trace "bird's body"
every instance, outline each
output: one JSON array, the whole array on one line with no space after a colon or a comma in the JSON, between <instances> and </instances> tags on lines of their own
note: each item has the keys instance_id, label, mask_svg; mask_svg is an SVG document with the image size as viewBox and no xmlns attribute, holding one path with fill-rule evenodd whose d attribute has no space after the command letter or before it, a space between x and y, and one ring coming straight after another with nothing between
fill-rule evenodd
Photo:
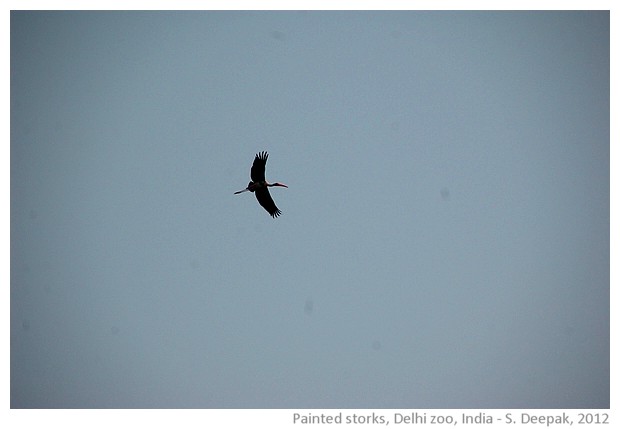
<instances>
[{"instance_id":1,"label":"bird's body","mask_svg":"<svg viewBox=\"0 0 620 429\"><path fill-rule=\"evenodd\" d=\"M255 193L255 195L260 205L274 218L279 216L282 212L278 209L270 195L268 188L276 186L283 187L289 187L286 185L278 182L270 183L265 180L265 168L268 156L268 153L263 151L256 154L250 173L251 180L245 189L235 192L236 195L247 191Z\"/></svg>"}]
</instances>

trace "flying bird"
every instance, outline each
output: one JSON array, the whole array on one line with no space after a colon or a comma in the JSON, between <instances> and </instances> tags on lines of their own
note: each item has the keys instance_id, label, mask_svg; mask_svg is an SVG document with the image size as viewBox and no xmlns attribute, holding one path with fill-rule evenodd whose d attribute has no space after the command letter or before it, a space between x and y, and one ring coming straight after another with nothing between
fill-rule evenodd
<instances>
[{"instance_id":1,"label":"flying bird","mask_svg":"<svg viewBox=\"0 0 620 429\"><path fill-rule=\"evenodd\" d=\"M245 189L236 192L233 194L239 194L248 191L255 193L255 195L260 205L274 218L278 217L282 213L275 204L267 188L276 186L289 188L288 186L278 182L270 183L265 180L265 168L268 156L267 152L263 151L256 154L250 173L251 180Z\"/></svg>"}]
</instances>

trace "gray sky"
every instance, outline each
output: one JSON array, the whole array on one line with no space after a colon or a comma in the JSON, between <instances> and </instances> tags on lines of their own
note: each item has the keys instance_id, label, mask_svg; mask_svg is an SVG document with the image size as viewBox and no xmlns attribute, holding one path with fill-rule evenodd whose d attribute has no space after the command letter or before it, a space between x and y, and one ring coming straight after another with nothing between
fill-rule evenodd
<instances>
[{"instance_id":1,"label":"gray sky","mask_svg":"<svg viewBox=\"0 0 620 429\"><path fill-rule=\"evenodd\" d=\"M11 12L11 406L15 408L185 408L609 408L609 12ZM271 192L283 216L272 220L250 194L232 195L246 185L255 152L268 150L267 179L290 185Z\"/></svg>"}]
</instances>

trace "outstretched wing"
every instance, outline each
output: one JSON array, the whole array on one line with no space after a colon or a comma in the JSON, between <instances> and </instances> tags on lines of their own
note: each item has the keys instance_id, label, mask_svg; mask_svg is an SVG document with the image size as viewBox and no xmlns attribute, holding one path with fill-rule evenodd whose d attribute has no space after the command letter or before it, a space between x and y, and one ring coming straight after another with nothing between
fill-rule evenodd
<instances>
[{"instance_id":1,"label":"outstretched wing","mask_svg":"<svg viewBox=\"0 0 620 429\"><path fill-rule=\"evenodd\" d=\"M252 182L260 182L265 181L265 168L268 156L267 152L263 151L256 154L251 170L251 174L250 174Z\"/></svg>"},{"instance_id":2,"label":"outstretched wing","mask_svg":"<svg viewBox=\"0 0 620 429\"><path fill-rule=\"evenodd\" d=\"M277 217L282 213L277 207L274 202L267 187L258 189L254 192L259 203L273 218Z\"/></svg>"}]
</instances>

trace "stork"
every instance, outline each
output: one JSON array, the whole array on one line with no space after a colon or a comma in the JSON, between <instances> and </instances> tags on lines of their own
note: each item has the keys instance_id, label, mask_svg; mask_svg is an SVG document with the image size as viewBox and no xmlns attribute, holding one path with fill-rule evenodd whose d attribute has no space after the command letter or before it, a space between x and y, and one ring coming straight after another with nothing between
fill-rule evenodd
<instances>
[{"instance_id":1,"label":"stork","mask_svg":"<svg viewBox=\"0 0 620 429\"><path fill-rule=\"evenodd\" d=\"M247 191L255 193L255 195L260 205L274 218L278 217L282 213L275 204L268 190L269 187L288 187L287 185L278 182L270 183L265 180L265 168L268 156L267 152L263 151L256 154L250 173L251 180L245 189L236 192L233 194L239 194Z\"/></svg>"}]
</instances>

